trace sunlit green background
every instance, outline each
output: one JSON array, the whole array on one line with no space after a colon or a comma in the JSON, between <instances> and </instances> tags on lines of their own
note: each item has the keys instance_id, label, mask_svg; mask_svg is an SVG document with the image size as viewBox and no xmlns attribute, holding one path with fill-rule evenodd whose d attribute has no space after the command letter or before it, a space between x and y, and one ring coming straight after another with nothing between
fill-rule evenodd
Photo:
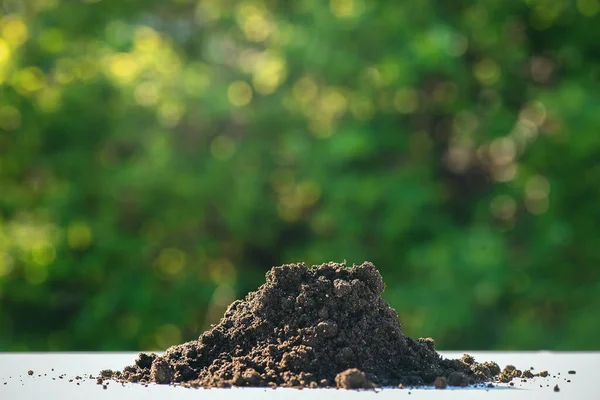
<instances>
[{"instance_id":1,"label":"sunlit green background","mask_svg":"<svg viewBox=\"0 0 600 400\"><path fill-rule=\"evenodd\" d=\"M599 349L600 326L600 4L599 0L379 1L357 0L2 0L0 24L0 350L122 350L159 349L194 337L218 320L227 304L263 283L266 269L286 262L373 261L388 283L384 297L397 309L406 334L434 337L442 349Z\"/></svg>"}]
</instances>

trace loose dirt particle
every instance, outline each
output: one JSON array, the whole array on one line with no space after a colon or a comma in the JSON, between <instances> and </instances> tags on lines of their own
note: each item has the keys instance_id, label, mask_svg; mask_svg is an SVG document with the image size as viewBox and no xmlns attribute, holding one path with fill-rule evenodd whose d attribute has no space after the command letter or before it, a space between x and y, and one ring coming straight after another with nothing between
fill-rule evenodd
<instances>
[{"instance_id":1,"label":"loose dirt particle","mask_svg":"<svg viewBox=\"0 0 600 400\"><path fill-rule=\"evenodd\" d=\"M184 383L186 387L227 387L231 386L288 387L323 387L362 388L378 386L408 386L431 385L439 378L444 378L449 386L460 386L493 381L501 374L497 363L478 363L468 354L457 360L444 359L435 351L434 339L413 339L403 334L396 312L380 297L385 287L381 275L371 263L365 263L348 267L343 264L330 263L308 268L302 264L291 264L273 268L266 275L266 282L254 292L249 293L244 300L237 300L230 305L220 323L195 340L171 347L162 355L140 354L134 365L125 367L122 374L102 370L101 375L125 382L153 382L161 384ZM521 376L521 372L513 367L506 379Z\"/></svg>"},{"instance_id":2,"label":"loose dirt particle","mask_svg":"<svg viewBox=\"0 0 600 400\"><path fill-rule=\"evenodd\" d=\"M442 377L437 377L434 382L434 385L436 389L446 389L446 388L448 385L446 377L440 376Z\"/></svg>"},{"instance_id":3,"label":"loose dirt particle","mask_svg":"<svg viewBox=\"0 0 600 400\"><path fill-rule=\"evenodd\" d=\"M576 374L576 371L574 370L570 370L569 369L568 374Z\"/></svg>"},{"instance_id":4,"label":"loose dirt particle","mask_svg":"<svg viewBox=\"0 0 600 400\"><path fill-rule=\"evenodd\" d=\"M35 373L31 370L27 370L29 371L27 372L29 376L33 375Z\"/></svg>"},{"instance_id":5,"label":"loose dirt particle","mask_svg":"<svg viewBox=\"0 0 600 400\"><path fill-rule=\"evenodd\" d=\"M105 369L105 370L100 371L100 376L107 378L109 378L113 376L113 371L109 369Z\"/></svg>"},{"instance_id":6,"label":"loose dirt particle","mask_svg":"<svg viewBox=\"0 0 600 400\"><path fill-rule=\"evenodd\" d=\"M555 393L556 392L559 392L560 390L559 386L557 385L555 385L553 389Z\"/></svg>"},{"instance_id":7,"label":"loose dirt particle","mask_svg":"<svg viewBox=\"0 0 600 400\"><path fill-rule=\"evenodd\" d=\"M365 373L355 368L352 368L339 373L335 376L335 381L337 388L350 389L373 388L373 384L366 377Z\"/></svg>"},{"instance_id":8,"label":"loose dirt particle","mask_svg":"<svg viewBox=\"0 0 600 400\"><path fill-rule=\"evenodd\" d=\"M463 387L468 385L472 383L469 378L465 373L454 371L449 374L448 379L448 384L451 386L458 386Z\"/></svg>"}]
</instances>

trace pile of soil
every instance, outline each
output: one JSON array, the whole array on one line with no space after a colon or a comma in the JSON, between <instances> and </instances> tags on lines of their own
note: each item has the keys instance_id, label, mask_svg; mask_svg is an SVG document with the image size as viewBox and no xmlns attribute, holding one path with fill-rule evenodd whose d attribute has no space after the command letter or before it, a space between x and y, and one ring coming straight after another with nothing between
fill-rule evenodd
<instances>
[{"instance_id":1,"label":"pile of soil","mask_svg":"<svg viewBox=\"0 0 600 400\"><path fill-rule=\"evenodd\" d=\"M169 348L163 355L140 354L135 364L114 375L121 381L166 384L179 383L195 387L258 386L368 388L380 386L404 386L435 385L463 386L500 380L501 372L499 366L494 362L477 363L472 357L465 355L461 360L443 359L435 350L434 341L429 338L413 339L403 334L396 312L381 297L385 285L379 272L370 262L350 267L335 262L309 268L300 263L272 268L266 275L266 282L257 291L249 293L243 301L237 300L230 305L220 323L195 340Z\"/></svg>"}]
</instances>

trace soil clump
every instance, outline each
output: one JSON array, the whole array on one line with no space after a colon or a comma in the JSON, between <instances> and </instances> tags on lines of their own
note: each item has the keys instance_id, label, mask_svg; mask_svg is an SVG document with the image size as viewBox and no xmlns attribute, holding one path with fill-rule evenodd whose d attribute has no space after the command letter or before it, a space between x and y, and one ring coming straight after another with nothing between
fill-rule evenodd
<instances>
[{"instance_id":1,"label":"soil clump","mask_svg":"<svg viewBox=\"0 0 600 400\"><path fill-rule=\"evenodd\" d=\"M170 347L163 355L141 353L134 364L112 375L121 381L166 384L179 384L195 387L257 386L262 387L333 387L353 389L387 386L410 386L433 385L437 387L469 385L499 380L506 381L522 374L513 367L502 372L495 362L478 363L469 355L457 360L444 359L436 352L433 339L423 338L416 340L403 334L396 312L381 297L385 285L379 272L370 262L350 267L335 262L308 268L302 264L291 264L272 268L266 275L266 283L245 297L232 303L219 323L196 340Z\"/></svg>"}]
</instances>

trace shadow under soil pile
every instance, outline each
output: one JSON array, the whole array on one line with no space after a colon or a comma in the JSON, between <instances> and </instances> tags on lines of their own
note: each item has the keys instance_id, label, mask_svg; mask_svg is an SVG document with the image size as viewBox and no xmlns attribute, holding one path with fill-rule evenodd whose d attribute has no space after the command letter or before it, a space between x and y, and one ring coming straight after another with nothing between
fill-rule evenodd
<instances>
[{"instance_id":1,"label":"shadow under soil pile","mask_svg":"<svg viewBox=\"0 0 600 400\"><path fill-rule=\"evenodd\" d=\"M245 300L237 300L230 305L220 323L201 335L199 339L171 347L163 355L141 354L134 364L117 375L120 380L133 382L180 383L196 387L261 386L367 388L376 386L419 385L440 385L461 386L501 379L500 369L496 363L476 363L469 355L457 360L444 359L435 351L433 339L413 339L403 334L396 312L380 297L385 287L381 275L370 262L350 267L334 263L308 268L301 264L288 265L272 268L266 275L266 283L246 296Z\"/></svg>"}]
</instances>

